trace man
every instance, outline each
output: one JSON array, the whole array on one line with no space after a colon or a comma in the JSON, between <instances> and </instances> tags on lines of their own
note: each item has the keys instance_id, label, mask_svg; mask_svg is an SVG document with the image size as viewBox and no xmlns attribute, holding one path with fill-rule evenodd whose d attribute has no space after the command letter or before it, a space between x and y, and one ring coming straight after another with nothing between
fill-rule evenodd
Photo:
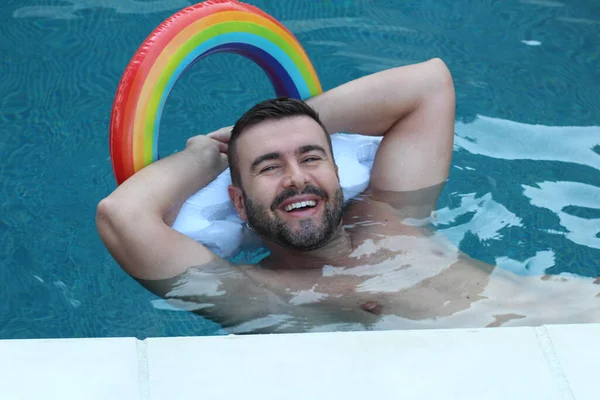
<instances>
[{"instance_id":1,"label":"man","mask_svg":"<svg viewBox=\"0 0 600 400\"><path fill-rule=\"evenodd\" d=\"M245 114L233 127L189 139L185 150L157 162L138 172L99 204L97 216L98 231L110 252L123 268L148 289L177 305L222 324L233 332L288 332L343 329L377 329L429 326L491 326L539 317L539 312L531 309L531 293L540 295L536 284L498 270L492 274L493 267L468 258L434 232L405 222L429 216L448 175L452 152L456 100L450 72L441 60L434 59L423 63L392 69L358 79L304 102L288 99L275 99L259 104ZM232 180L228 193L241 219L263 239L271 254L258 265L235 266L170 227L184 201L214 179L230 164ZM383 136L373 166L369 187L360 197L344 205L329 134L339 132ZM599 287L588 293L596 308Z\"/></svg>"}]
</instances>

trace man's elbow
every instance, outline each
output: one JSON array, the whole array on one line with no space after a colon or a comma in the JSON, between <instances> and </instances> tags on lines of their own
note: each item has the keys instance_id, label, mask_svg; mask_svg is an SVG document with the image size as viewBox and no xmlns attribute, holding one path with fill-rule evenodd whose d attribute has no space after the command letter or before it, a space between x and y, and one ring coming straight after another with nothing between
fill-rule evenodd
<instances>
[{"instance_id":1,"label":"man's elbow","mask_svg":"<svg viewBox=\"0 0 600 400\"><path fill-rule=\"evenodd\" d=\"M431 70L430 76L432 84L435 85L435 89L449 89L454 90L453 80L452 75L450 70L444 61L440 58L433 58L427 62Z\"/></svg>"},{"instance_id":2,"label":"man's elbow","mask_svg":"<svg viewBox=\"0 0 600 400\"><path fill-rule=\"evenodd\" d=\"M100 201L96 210L96 226L99 234L106 247L110 249L114 245L116 233L115 232L115 224L114 222L117 217L117 206L111 198L107 197Z\"/></svg>"},{"instance_id":3,"label":"man's elbow","mask_svg":"<svg viewBox=\"0 0 600 400\"><path fill-rule=\"evenodd\" d=\"M423 64L422 77L423 75L420 106L430 114L434 109L438 113L443 110L448 110L454 119L455 105L456 101L455 92L452 75L448 67L442 59L438 58L434 58L427 61Z\"/></svg>"},{"instance_id":4,"label":"man's elbow","mask_svg":"<svg viewBox=\"0 0 600 400\"><path fill-rule=\"evenodd\" d=\"M107 250L126 272L130 273L130 269L128 265L127 237L131 234L128 230L128 226L136 225L131 222L133 217L129 216L125 209L114 199L109 196L99 202L96 212L96 224L99 235Z\"/></svg>"},{"instance_id":5,"label":"man's elbow","mask_svg":"<svg viewBox=\"0 0 600 400\"><path fill-rule=\"evenodd\" d=\"M138 212L110 196L100 201L96 210L96 225L100 237L109 251L112 252L122 245L122 239L127 233L128 227L135 225L133 222L140 217Z\"/></svg>"}]
</instances>

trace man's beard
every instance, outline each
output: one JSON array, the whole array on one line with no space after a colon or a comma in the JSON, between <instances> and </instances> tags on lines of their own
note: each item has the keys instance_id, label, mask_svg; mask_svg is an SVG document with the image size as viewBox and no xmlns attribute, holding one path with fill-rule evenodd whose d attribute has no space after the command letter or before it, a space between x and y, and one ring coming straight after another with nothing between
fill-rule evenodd
<instances>
[{"instance_id":1,"label":"man's beard","mask_svg":"<svg viewBox=\"0 0 600 400\"><path fill-rule=\"evenodd\" d=\"M341 189L337 189L332 202L328 201L329 197L325 191L310 184L301 192L290 189L283 192L274 200L270 208L272 216L268 213L267 207L253 203L242 189L242 194L249 225L255 232L264 238L284 246L303 251L313 250L322 247L330 241L338 228L343 215L343 195ZM316 194L325 203L323 220L321 224L310 219L300 220L300 229L294 232L287 222L282 219L276 212L277 208L286 200L292 197L307 194Z\"/></svg>"}]
</instances>

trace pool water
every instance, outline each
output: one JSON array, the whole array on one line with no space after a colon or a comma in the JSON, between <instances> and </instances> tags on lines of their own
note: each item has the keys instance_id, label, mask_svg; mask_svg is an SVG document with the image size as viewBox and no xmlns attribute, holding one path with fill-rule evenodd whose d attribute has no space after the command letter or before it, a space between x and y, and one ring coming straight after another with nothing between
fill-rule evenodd
<instances>
[{"instance_id":1,"label":"pool water","mask_svg":"<svg viewBox=\"0 0 600 400\"><path fill-rule=\"evenodd\" d=\"M436 226L470 256L525 275L569 273L589 277L600 276L600 26L600 3L583 0L460 1L432 0L412 2L368 0L360 1L259 0L250 2L279 19L296 35L313 61L325 89L383 69L442 57L453 73L457 96L456 140L450 178L439 200ZM190 313L171 310L120 270L99 239L94 222L96 204L115 188L108 148L108 126L114 94L124 68L145 37L167 17L191 3L187 1L79 0L9 0L0 4L0 156L0 265L0 338L210 335L222 333L218 325ZM198 63L180 79L167 103L162 118L160 152L164 156L182 148L189 136L231 124L247 107L273 94L265 74L250 62L234 55L215 55Z\"/></svg>"}]
</instances>

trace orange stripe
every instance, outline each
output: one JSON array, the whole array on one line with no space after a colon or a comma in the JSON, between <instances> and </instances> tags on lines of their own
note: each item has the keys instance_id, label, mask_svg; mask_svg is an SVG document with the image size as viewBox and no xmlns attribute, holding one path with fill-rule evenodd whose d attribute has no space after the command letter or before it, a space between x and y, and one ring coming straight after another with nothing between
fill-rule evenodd
<instances>
[{"instance_id":1,"label":"orange stripe","mask_svg":"<svg viewBox=\"0 0 600 400\"><path fill-rule=\"evenodd\" d=\"M243 8L244 4L225 1L221 3L215 2L206 2L191 6L175 14L166 20L154 30L142 44L130 62L131 69L130 71L136 75L126 80L130 85L124 94L126 98L121 110L123 114L120 122L122 140L119 146L121 155L123 159L123 175L128 178L137 171L134 167L133 140L135 133L133 129L134 114L142 87L150 70L166 45L184 28L207 15L226 10L235 10Z\"/></svg>"}]
</instances>

